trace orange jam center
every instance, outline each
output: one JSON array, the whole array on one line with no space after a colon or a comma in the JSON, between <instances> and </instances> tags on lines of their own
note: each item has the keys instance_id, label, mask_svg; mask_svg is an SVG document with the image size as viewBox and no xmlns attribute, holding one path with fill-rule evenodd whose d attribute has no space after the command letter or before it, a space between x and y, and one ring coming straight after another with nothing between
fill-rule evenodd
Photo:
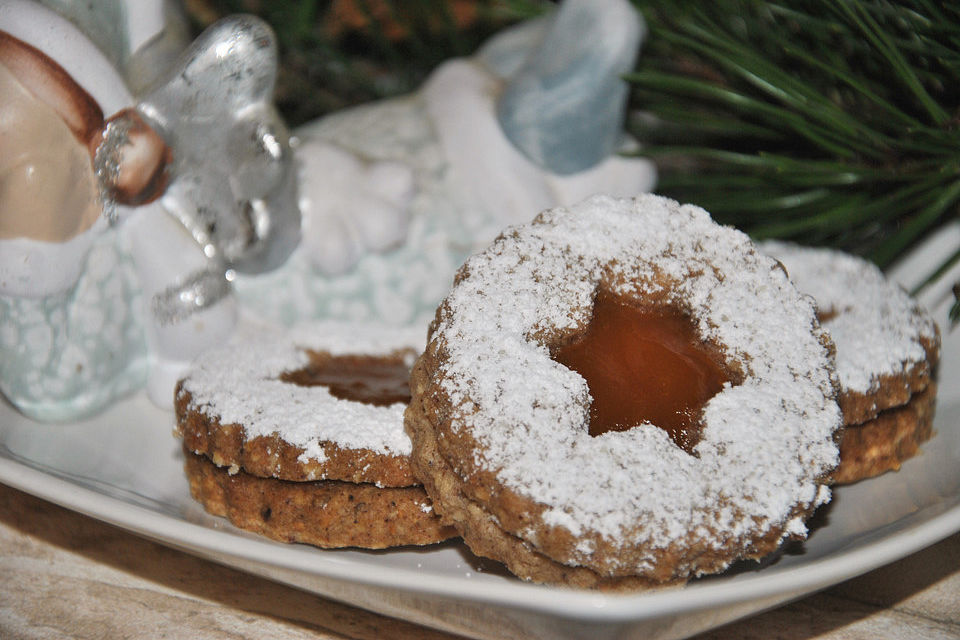
<instances>
[{"instance_id":1,"label":"orange jam center","mask_svg":"<svg viewBox=\"0 0 960 640\"><path fill-rule=\"evenodd\" d=\"M400 357L353 356L333 357L311 353L311 363L303 369L284 373L279 377L283 381L303 386L326 386L333 396L342 399L378 406L387 406L398 402L409 403L411 397L409 389L409 368Z\"/></svg>"},{"instance_id":2,"label":"orange jam center","mask_svg":"<svg viewBox=\"0 0 960 640\"><path fill-rule=\"evenodd\" d=\"M585 333L570 344L555 349L552 356L555 360L579 373L587 382L592 397L589 432L593 437L609 431L623 431L647 422L665 430L677 445L691 454L701 435L700 413L705 403L718 392L729 379L724 369L702 344L690 319L675 309L646 310L625 304L612 295L601 293L596 299L592 318Z\"/></svg>"}]
</instances>

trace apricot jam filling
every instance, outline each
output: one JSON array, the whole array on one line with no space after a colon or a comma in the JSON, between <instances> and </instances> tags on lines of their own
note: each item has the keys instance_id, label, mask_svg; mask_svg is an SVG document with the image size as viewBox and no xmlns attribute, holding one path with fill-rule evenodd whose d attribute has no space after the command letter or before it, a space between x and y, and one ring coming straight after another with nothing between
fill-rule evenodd
<instances>
[{"instance_id":1,"label":"apricot jam filling","mask_svg":"<svg viewBox=\"0 0 960 640\"><path fill-rule=\"evenodd\" d=\"M410 403L409 381L410 369L401 357L360 356L356 355L336 357L309 352L312 360L305 368L284 373L279 377L282 381L303 386L325 386L335 398L379 406L388 406L399 402Z\"/></svg>"},{"instance_id":2,"label":"apricot jam filling","mask_svg":"<svg viewBox=\"0 0 960 640\"><path fill-rule=\"evenodd\" d=\"M590 435L597 436L610 431L622 431L649 422L664 430L678 446L690 453L700 440L702 429L700 418L703 406L731 380L729 374L698 337L691 319L677 309L669 308L644 309L626 304L612 294L600 293L595 300L593 316L584 333L572 342L554 349L552 355L553 359L580 374L587 382L592 398L589 429Z\"/></svg>"}]
</instances>

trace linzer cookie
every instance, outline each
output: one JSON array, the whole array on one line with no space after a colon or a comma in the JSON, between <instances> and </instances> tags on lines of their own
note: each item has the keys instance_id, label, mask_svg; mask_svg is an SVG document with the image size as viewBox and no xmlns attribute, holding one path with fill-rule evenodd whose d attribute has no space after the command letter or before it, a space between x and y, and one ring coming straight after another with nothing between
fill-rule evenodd
<instances>
[{"instance_id":1,"label":"linzer cookie","mask_svg":"<svg viewBox=\"0 0 960 640\"><path fill-rule=\"evenodd\" d=\"M432 510L431 502L413 475L409 458L412 444L402 428L403 412L409 397L407 382L410 364L418 352L419 331L329 323L297 328L289 331L266 330L259 334L241 334L229 344L202 354L179 384L176 394L177 432L182 437L192 495L213 514L228 517L235 525L277 539L326 547L355 546L369 548L429 544L452 537L456 532L442 525Z\"/></svg>"},{"instance_id":2,"label":"linzer cookie","mask_svg":"<svg viewBox=\"0 0 960 640\"><path fill-rule=\"evenodd\" d=\"M781 242L764 242L761 249L781 262L798 288L815 298L823 327L829 332L836 346L836 368L841 390L839 398L846 426L841 447L841 463L834 475L836 483L848 483L898 469L901 463L918 452L920 444L931 436L936 396L935 371L940 349L940 332L929 314L899 286L889 281L876 266L860 258L833 249L805 247Z\"/></svg>"},{"instance_id":3,"label":"linzer cookie","mask_svg":"<svg viewBox=\"0 0 960 640\"><path fill-rule=\"evenodd\" d=\"M455 526L475 553L499 560L524 580L621 590L680 583L695 575L719 571L739 558L759 558L775 550L785 538L804 538L806 518L830 497L828 483L839 458L837 443L841 424L829 339L819 326L812 300L798 292L775 261L759 252L744 234L715 224L705 211L653 195L629 200L595 197L568 209L549 209L528 225L507 229L489 248L467 261L437 312L425 351L413 368L405 425L413 440L413 463L442 520Z\"/></svg>"}]
</instances>

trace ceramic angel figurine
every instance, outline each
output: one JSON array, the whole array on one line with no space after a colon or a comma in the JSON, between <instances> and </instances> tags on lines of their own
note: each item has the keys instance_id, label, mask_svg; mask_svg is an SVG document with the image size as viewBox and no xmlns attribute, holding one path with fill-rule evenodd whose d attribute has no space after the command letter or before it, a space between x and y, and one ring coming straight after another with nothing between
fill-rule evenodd
<instances>
[{"instance_id":1,"label":"ceramic angel figurine","mask_svg":"<svg viewBox=\"0 0 960 640\"><path fill-rule=\"evenodd\" d=\"M287 131L271 105L277 55L272 34L263 22L249 17L230 18L206 31L154 87L135 100L114 64L70 21L36 2L5 0L0 6L0 81L4 98L0 110L0 253L0 387L7 398L28 415L42 419L71 419L94 412L122 395L145 385L156 402L170 406L175 378L197 353L228 336L236 322L237 310L226 276L234 271L268 269L281 263L298 242L300 221Z\"/></svg>"},{"instance_id":2,"label":"ceramic angel figurine","mask_svg":"<svg viewBox=\"0 0 960 640\"><path fill-rule=\"evenodd\" d=\"M19 97L0 106L0 300L0 390L23 412L40 419L73 419L95 411L144 384L157 405L170 407L176 377L198 352L226 338L247 318L290 324L313 319L373 320L424 327L463 259L510 224L524 222L546 207L575 202L595 192L629 196L651 188L655 176L649 162L617 153L632 146L622 129L627 87L619 76L632 67L643 32L642 22L627 0L569 0L555 13L502 33L471 58L454 60L440 67L416 94L333 114L298 130L292 142L270 102L277 62L273 34L257 19L236 16L213 26L135 98L120 69L130 70L132 36L95 44L76 24L105 18L72 15L72 22L41 4L24 0L0 1L0 78L5 94ZM44 4L83 14L85 3L44 0ZM127 4L114 0L94 9Z\"/></svg>"}]
</instances>

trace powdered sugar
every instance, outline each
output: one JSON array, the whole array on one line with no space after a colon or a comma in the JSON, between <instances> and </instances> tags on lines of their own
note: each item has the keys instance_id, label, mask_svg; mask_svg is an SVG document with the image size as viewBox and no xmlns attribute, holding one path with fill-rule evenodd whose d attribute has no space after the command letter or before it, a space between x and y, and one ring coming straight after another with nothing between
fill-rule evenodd
<instances>
[{"instance_id":1,"label":"powdered sugar","mask_svg":"<svg viewBox=\"0 0 960 640\"><path fill-rule=\"evenodd\" d=\"M323 323L297 326L289 330L261 328L239 332L227 345L207 351L196 360L183 381L183 389L192 395L192 408L219 418L221 425L234 423L243 425L247 439L276 434L288 443L304 449L301 460L324 460L323 444L329 441L345 449L364 449L391 455L409 455L413 446L403 429L404 402L384 407L335 398L324 386L302 386L278 380L280 374L302 368L310 362L305 349L340 355L387 355L396 351L410 350L411 355L421 350L423 331L352 323Z\"/></svg>"},{"instance_id":2,"label":"powdered sugar","mask_svg":"<svg viewBox=\"0 0 960 640\"><path fill-rule=\"evenodd\" d=\"M784 526L790 534L800 533L792 514L797 505L819 504L830 496L819 479L838 462L833 435L841 424L827 350L821 342L811 301L799 294L773 260L757 253L745 235L714 224L703 210L654 196L623 200L597 196L575 206L547 211L532 224L510 229L488 249L467 262L432 338L442 342L447 359L442 367L443 387L455 409L451 429L469 429L480 446L472 453L478 466L495 472L500 483L544 506L544 523L628 547L663 548L691 534L696 544L713 545L750 537L750 531ZM702 337L724 347L728 365L747 374L741 385L728 385L706 405L703 436L693 457L676 446L664 431L649 424L592 438L587 433L589 390L582 377L549 358L550 340L588 324L595 294L600 286L626 297L673 305L690 314ZM581 543L573 552L573 563L586 559L592 547Z\"/></svg>"},{"instance_id":3,"label":"powdered sugar","mask_svg":"<svg viewBox=\"0 0 960 640\"><path fill-rule=\"evenodd\" d=\"M887 279L875 265L855 256L831 249L806 247L771 241L762 244L760 249L781 261L800 290L813 296L822 312L835 315L822 322L836 344L836 367L839 380L844 390L865 393L877 390L879 376L900 374L912 364L925 361L927 357L920 338L934 340L936 331L933 320L902 288Z\"/></svg>"}]
</instances>

